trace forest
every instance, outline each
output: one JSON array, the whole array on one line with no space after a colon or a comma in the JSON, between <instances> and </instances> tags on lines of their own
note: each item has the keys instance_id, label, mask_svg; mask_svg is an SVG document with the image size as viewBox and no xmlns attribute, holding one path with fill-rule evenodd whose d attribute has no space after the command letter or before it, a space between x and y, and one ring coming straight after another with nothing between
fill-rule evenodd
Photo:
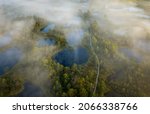
<instances>
[{"instance_id":1,"label":"forest","mask_svg":"<svg viewBox=\"0 0 150 114\"><path fill-rule=\"evenodd\" d=\"M150 19L149 6L150 2L147 0L116 0L112 1L92 0L82 0L74 2L75 1L64 0L61 7L58 8L62 1L57 1L51 0L47 3L43 2L43 4L33 1L29 3L24 0L19 3L15 0L10 2L17 3L13 6L9 3L0 0L0 78L0 96L3 97L77 97L145 97L150 96L150 25ZM39 11L32 9L33 5L41 10ZM25 9L17 10L24 5ZM50 12L50 16L45 14L46 11ZM31 13L28 8L31 8ZM15 12L11 12L12 9Z\"/></svg>"}]
</instances>

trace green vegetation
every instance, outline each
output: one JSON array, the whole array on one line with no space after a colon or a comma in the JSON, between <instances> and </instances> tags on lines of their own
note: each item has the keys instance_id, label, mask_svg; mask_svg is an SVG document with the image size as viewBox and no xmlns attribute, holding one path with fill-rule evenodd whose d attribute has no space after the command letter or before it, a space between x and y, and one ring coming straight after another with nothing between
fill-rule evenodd
<instances>
[{"instance_id":1,"label":"green vegetation","mask_svg":"<svg viewBox=\"0 0 150 114\"><path fill-rule=\"evenodd\" d=\"M0 80L0 97L5 96L5 97L8 96L13 96L18 94L18 92L20 92L23 88L23 79L22 81L21 77L17 76L9 77L11 76L4 76L6 77L1 77Z\"/></svg>"},{"instance_id":2,"label":"green vegetation","mask_svg":"<svg viewBox=\"0 0 150 114\"><path fill-rule=\"evenodd\" d=\"M84 26L86 29L84 38L81 45L88 49L90 57L87 63L83 65L79 65L75 64L70 67L66 67L60 64L53 60L53 55L63 48L69 47L66 41L64 32L59 29L62 27L57 27L53 30L52 30L47 33L40 33L40 29L46 25L44 21L41 21L41 19L37 19L37 22L36 22L32 32L38 34L47 38L51 37L55 38L57 47L55 51L52 52L48 51L48 54L35 61L40 63L31 63L29 60L28 63L18 65L16 69L22 68L23 72L26 66L30 66L30 71L32 71L32 67L36 65L40 67L45 68L48 73L47 80L44 84L43 88L47 96L59 96L63 97L68 96L70 97L75 96L130 96L150 96L150 83L149 85L150 79L149 75L150 73L150 63L146 62L141 62L139 63L134 60L124 56L119 50L121 46L121 41L117 42L114 40L104 36L103 33L99 32L102 29L98 27L98 22L90 20L89 26ZM0 77L0 96L14 96L18 94L23 88L24 79L20 76L18 76L20 70L14 70L13 73L9 73L5 76ZM32 47L28 50L30 50L30 54L40 49L36 47L36 49ZM83 18L86 20L91 15L85 14ZM37 58L34 56L29 56L34 60ZM33 73L28 72L22 75L33 74ZM129 46L124 43L123 46ZM31 36L35 37L34 35Z\"/></svg>"},{"instance_id":3,"label":"green vegetation","mask_svg":"<svg viewBox=\"0 0 150 114\"><path fill-rule=\"evenodd\" d=\"M100 35L96 22L92 22L90 26L91 32L87 32L85 38L83 42L83 45L88 49L91 56L87 64L81 66L76 64L71 67L65 67L54 61L52 59L46 58L43 60L45 65L49 70L50 73L49 78L50 87L47 88L51 88L49 92L50 96L148 96L150 95L149 88L150 88L149 83L150 79L148 75L150 72L149 67L143 63L138 63L133 60L131 60L119 52L118 49L119 43L118 45L108 38L106 38ZM97 73L97 62L98 60L100 65L99 70L98 82L97 86L96 91L93 95L94 86L95 88L95 81ZM93 49L91 48L89 40L89 37L92 37ZM95 51L95 53L92 52Z\"/></svg>"}]
</instances>

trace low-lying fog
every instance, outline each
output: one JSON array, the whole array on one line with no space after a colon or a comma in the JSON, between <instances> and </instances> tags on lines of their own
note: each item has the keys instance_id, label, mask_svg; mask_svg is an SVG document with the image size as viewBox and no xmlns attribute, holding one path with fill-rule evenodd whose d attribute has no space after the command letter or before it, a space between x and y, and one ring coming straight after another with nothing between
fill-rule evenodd
<instances>
[{"instance_id":1,"label":"low-lying fog","mask_svg":"<svg viewBox=\"0 0 150 114\"><path fill-rule=\"evenodd\" d=\"M121 47L121 52L130 57L141 58L141 56L145 56L150 57L150 0L0 0L0 51L4 52L5 48L17 48L21 49L25 52L29 50L26 46L27 42L31 39L25 40L23 44L17 43L22 39L26 37L22 35L29 35L32 28L35 22L31 17L35 17L34 16L42 18L53 24L53 28L55 25L59 25L65 29L68 27L69 28L66 33L66 39L70 45L76 45L81 42L84 35L84 31L82 26L85 24L79 14L89 11L91 13L93 20L97 21L100 27L103 32L107 33L106 35L117 40L127 41L131 43L131 47ZM36 54L44 54L39 52L35 54L35 58L37 57ZM34 69L39 71L40 67ZM41 78L36 80L42 80L42 76ZM42 72L41 75L45 75ZM33 61L31 59L29 62ZM0 62L1 64L1 59Z\"/></svg>"},{"instance_id":2,"label":"low-lying fog","mask_svg":"<svg viewBox=\"0 0 150 114\"><path fill-rule=\"evenodd\" d=\"M145 42L144 40L148 38L150 33L150 20L149 5L149 1L145 0L137 0L138 2L130 0L75 0L77 1L71 0L31 0L33 1L27 0L10 0L8 1L4 0L0 0L0 24L1 28L0 33L0 47L1 47L7 44L11 41L9 34L15 31L18 34L19 30L17 29L23 29L25 25L26 26L31 26L29 25L24 24L25 18L33 16L37 16L45 19L52 23L64 25L64 27L69 26L73 28L82 26L83 21L82 20L79 16L79 12L85 12L88 10L91 12L94 19L99 22L100 27L106 32L111 35L115 35L119 37L116 38L127 38L133 42L135 47L138 48L149 50L149 42ZM16 35L16 33L15 34L12 35ZM77 38L79 38L78 35Z\"/></svg>"}]
</instances>

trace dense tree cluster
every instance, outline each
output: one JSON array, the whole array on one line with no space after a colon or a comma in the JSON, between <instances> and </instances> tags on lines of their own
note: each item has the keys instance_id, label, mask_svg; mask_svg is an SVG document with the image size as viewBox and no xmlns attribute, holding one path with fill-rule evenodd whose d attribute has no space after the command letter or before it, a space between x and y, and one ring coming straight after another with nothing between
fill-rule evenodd
<instances>
[{"instance_id":1,"label":"dense tree cluster","mask_svg":"<svg viewBox=\"0 0 150 114\"><path fill-rule=\"evenodd\" d=\"M92 20L87 20L87 18L90 19L90 15L89 12L82 17L89 22L89 26L84 26L86 32L84 38L82 42L82 46L88 50L90 56L88 62L82 65L75 64L70 67L64 66L56 62L52 56L53 54L48 55L41 60L43 66L47 69L48 73L48 79L44 89L46 96L59 96L63 97L68 96L70 97L75 96L150 96L150 83L149 85L150 79L149 75L150 73L150 62L138 62L123 55L119 50L121 44L117 42L113 39L108 38L110 37L105 37L104 33L101 33L101 29L99 27L97 22ZM8 76L4 76L0 77L0 96L14 96L20 92L23 88L23 84L24 82L21 76L12 75L8 73ZM52 37L56 39L56 45L58 45L58 51L64 48L70 48L67 43L65 38L65 34L57 27L53 30L52 30L47 33L39 33L39 31L45 24L40 18L36 20L40 20L35 23L35 26L32 31L44 36L47 38ZM98 81L97 86L96 83L96 77ZM124 43L123 46L129 46ZM96 91L93 91L96 86ZM18 66L21 67L23 66Z\"/></svg>"},{"instance_id":2,"label":"dense tree cluster","mask_svg":"<svg viewBox=\"0 0 150 114\"><path fill-rule=\"evenodd\" d=\"M45 64L49 70L50 72L49 82L51 85L49 90L50 96L149 96L150 94L149 89L149 85L150 79L148 75L150 70L149 69L148 65L145 65L145 63L140 63L140 64L126 57L121 53L118 50L119 46L111 40L100 35L98 31L98 25L97 27L94 21L90 26L91 32L92 33L88 32L87 33L83 42L83 45L88 49L90 54L90 58L88 62L84 65L77 65L75 64L71 67L65 67L56 62L51 59L45 59ZM97 62L94 54L97 53L96 54L100 62L99 74L98 81L97 89L95 94L93 94L93 91L95 86L95 82L97 71ZM93 49L92 48L90 46L89 37L91 37L92 38ZM93 50L94 49L95 52L93 53Z\"/></svg>"},{"instance_id":3,"label":"dense tree cluster","mask_svg":"<svg viewBox=\"0 0 150 114\"><path fill-rule=\"evenodd\" d=\"M7 97L5 96L13 96L19 94L17 93L23 89L23 82L21 78L16 76L15 77L5 76L3 77L1 77L0 80L0 94L1 98L3 96Z\"/></svg>"}]
</instances>

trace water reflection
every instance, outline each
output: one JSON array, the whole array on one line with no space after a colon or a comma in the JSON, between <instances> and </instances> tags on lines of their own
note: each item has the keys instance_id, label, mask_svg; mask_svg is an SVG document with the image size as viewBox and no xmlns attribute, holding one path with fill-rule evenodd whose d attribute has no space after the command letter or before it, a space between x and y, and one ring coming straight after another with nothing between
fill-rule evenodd
<instances>
[{"instance_id":1,"label":"water reflection","mask_svg":"<svg viewBox=\"0 0 150 114\"><path fill-rule=\"evenodd\" d=\"M42 32L47 33L51 30L55 30L54 29L56 25L54 24L48 24L47 26L41 29Z\"/></svg>"},{"instance_id":2,"label":"water reflection","mask_svg":"<svg viewBox=\"0 0 150 114\"><path fill-rule=\"evenodd\" d=\"M22 53L18 48L11 48L5 51L0 52L0 75L4 74L5 72L6 71L10 69L15 65L16 65L19 60L21 59Z\"/></svg>"},{"instance_id":3,"label":"water reflection","mask_svg":"<svg viewBox=\"0 0 150 114\"><path fill-rule=\"evenodd\" d=\"M87 62L89 57L88 51L84 48L82 47L78 47L80 48L72 49L67 49L67 48L57 53L54 58L57 62L65 66L68 66L69 67L73 65L74 64L82 65L83 64Z\"/></svg>"},{"instance_id":4,"label":"water reflection","mask_svg":"<svg viewBox=\"0 0 150 114\"><path fill-rule=\"evenodd\" d=\"M56 42L54 39L40 39L37 44L39 47L48 46L54 45Z\"/></svg>"}]
</instances>

